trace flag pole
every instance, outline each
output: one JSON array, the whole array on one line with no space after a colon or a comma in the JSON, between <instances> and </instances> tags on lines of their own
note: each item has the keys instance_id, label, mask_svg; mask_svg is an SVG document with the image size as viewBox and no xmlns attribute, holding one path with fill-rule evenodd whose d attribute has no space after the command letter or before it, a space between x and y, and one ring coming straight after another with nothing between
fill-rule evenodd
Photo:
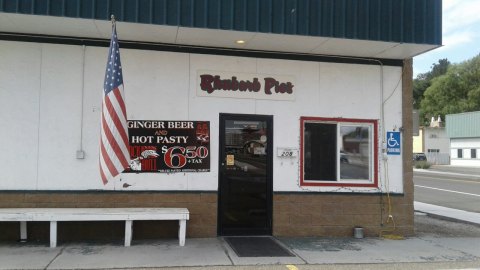
<instances>
[{"instance_id":1,"label":"flag pole","mask_svg":"<svg viewBox=\"0 0 480 270\"><path fill-rule=\"evenodd\" d=\"M111 15L112 29L112 33L108 55L103 90L100 149L100 175L104 184L107 184L108 180L113 178L121 173L128 167L130 162L128 129L123 90L123 78L119 47L116 31L115 19L114 15Z\"/></svg>"},{"instance_id":2,"label":"flag pole","mask_svg":"<svg viewBox=\"0 0 480 270\"><path fill-rule=\"evenodd\" d=\"M111 16L111 20L112 26L115 25L116 22L115 17L112 13Z\"/></svg>"}]
</instances>

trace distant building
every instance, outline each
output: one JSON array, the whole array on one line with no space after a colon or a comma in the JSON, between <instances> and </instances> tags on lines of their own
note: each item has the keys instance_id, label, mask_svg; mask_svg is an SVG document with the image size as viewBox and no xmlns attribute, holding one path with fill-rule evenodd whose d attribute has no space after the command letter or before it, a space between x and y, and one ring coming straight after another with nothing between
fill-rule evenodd
<instances>
[{"instance_id":1,"label":"distant building","mask_svg":"<svg viewBox=\"0 0 480 270\"><path fill-rule=\"evenodd\" d=\"M480 166L480 159L479 155L480 149L480 111L472 112L456 114L446 115L446 127L447 133L450 138L451 165L472 166Z\"/></svg>"},{"instance_id":2,"label":"distant building","mask_svg":"<svg viewBox=\"0 0 480 270\"><path fill-rule=\"evenodd\" d=\"M450 164L450 140L447 134L444 126L440 116L436 120L432 117L429 127L419 127L419 136L413 136L413 153L419 153L423 152L427 155L427 159L430 163L439 165L446 164Z\"/></svg>"}]
</instances>

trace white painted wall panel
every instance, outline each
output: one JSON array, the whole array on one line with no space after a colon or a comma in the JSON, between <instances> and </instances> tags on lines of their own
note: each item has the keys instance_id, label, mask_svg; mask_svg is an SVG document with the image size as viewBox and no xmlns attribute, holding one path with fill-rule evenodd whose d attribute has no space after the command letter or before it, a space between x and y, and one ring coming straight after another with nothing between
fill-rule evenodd
<instances>
[{"instance_id":1,"label":"white painted wall panel","mask_svg":"<svg viewBox=\"0 0 480 270\"><path fill-rule=\"evenodd\" d=\"M77 172L75 182L77 182L77 189L104 189L111 190L115 188L115 182L111 182L104 186L100 179L98 167L99 157L100 124L101 114L101 106L103 90L103 83L104 79L108 48L96 47L86 47L85 54L85 63L83 107L83 129L82 138L83 148L85 152L85 159L76 161L82 165L82 170ZM130 91L126 89L126 92Z\"/></svg>"},{"instance_id":2,"label":"white painted wall panel","mask_svg":"<svg viewBox=\"0 0 480 270\"><path fill-rule=\"evenodd\" d=\"M264 59L258 59L258 73L277 74L281 75L283 74L294 75L296 83L294 89L296 97L296 101L273 101L257 100L256 105L258 114L274 115L274 147L273 164L274 168L273 175L273 187L275 191L296 191L300 190L299 183L299 156L286 158L284 157L277 157L277 147L295 148L298 152L300 145L300 116L313 115L320 106L318 101L321 95L318 88L319 76L319 62L313 62L291 61Z\"/></svg>"},{"instance_id":3,"label":"white painted wall panel","mask_svg":"<svg viewBox=\"0 0 480 270\"><path fill-rule=\"evenodd\" d=\"M380 115L379 98L380 88L380 69L378 66L356 65L348 65L333 63L320 63L319 99L317 104L316 113L320 113L326 117L360 118L369 119L379 119Z\"/></svg>"},{"instance_id":4,"label":"white painted wall panel","mask_svg":"<svg viewBox=\"0 0 480 270\"><path fill-rule=\"evenodd\" d=\"M476 167L480 167L480 159L452 159L451 161L451 165L456 166L463 166Z\"/></svg>"},{"instance_id":5,"label":"white painted wall panel","mask_svg":"<svg viewBox=\"0 0 480 270\"><path fill-rule=\"evenodd\" d=\"M4 190L21 189L37 189L37 184L39 106L41 75L42 48L36 44L0 41L0 166L0 189Z\"/></svg>"},{"instance_id":6,"label":"white painted wall panel","mask_svg":"<svg viewBox=\"0 0 480 270\"><path fill-rule=\"evenodd\" d=\"M164 174L156 173L124 174L105 186L101 182L98 172L98 150L102 86L108 48L89 47L85 48L85 68L82 111L81 75L83 54L81 46L50 45L0 42L0 52L13 50L15 54L0 63L2 81L13 81L2 88L2 124L12 124L12 120L3 116L5 112L26 110L27 116L14 118L30 120L30 127L40 125L40 137L36 133L13 145L2 143L16 136L17 132L5 134L1 145L11 156L18 147L35 151L40 138L40 157L28 156L27 178L15 171L4 167L8 165L17 164L21 159L14 157L12 161L3 157L0 170L7 173L8 177L0 180L0 189L51 189L84 190L90 189L121 190L217 190L218 182L219 113L254 114L274 115L274 152L278 146L300 149L299 118L303 116L381 119L380 84L380 66L309 62L210 55L202 55L121 49L121 54L124 77L128 119L151 120L209 120L211 131L211 171L207 173L186 173ZM255 100L196 96L197 70L295 76L296 101ZM402 120L401 101L401 67L383 67L383 75L385 106L386 130L400 129ZM299 169L298 158L285 159L274 156L274 191L301 191L306 189L299 187ZM388 156L390 192L403 192L401 156ZM316 187L307 189L313 191L354 191L377 192L370 188L340 189L333 187ZM3 100L4 95L8 99L21 100L25 97L30 98L28 105L18 109ZM75 152L80 146L80 136L86 159L75 159ZM386 191L384 166L381 162L380 172L382 187ZM31 79L19 83L17 78L26 72L30 74ZM4 73L10 65L18 68L15 72ZM14 124L22 135L28 129ZM40 63L42 48L44 58L40 75ZM35 185L37 168L39 172L39 186ZM26 92L13 92L14 88L25 88ZM379 133L379 147L383 136ZM22 179L34 179L31 183Z\"/></svg>"},{"instance_id":7,"label":"white painted wall panel","mask_svg":"<svg viewBox=\"0 0 480 270\"><path fill-rule=\"evenodd\" d=\"M453 148L480 148L480 138L452 138L451 141L450 147Z\"/></svg>"},{"instance_id":8,"label":"white painted wall panel","mask_svg":"<svg viewBox=\"0 0 480 270\"><path fill-rule=\"evenodd\" d=\"M387 131L399 131L402 126L402 85L401 81L402 71L402 67L387 67L383 67L383 94L384 120L385 122L384 127L380 122L380 130L383 130L384 134L379 133L379 141L385 141ZM392 192L403 192L403 165L402 167L403 151L400 155L386 155L387 160L381 158L386 156L382 153L379 154L380 159L379 163L380 171L380 185L383 190L389 190ZM405 138L401 132L402 148ZM382 152L381 146L378 151ZM368 106L365 106L366 110L368 110ZM382 102L378 101L378 105Z\"/></svg>"},{"instance_id":9,"label":"white painted wall panel","mask_svg":"<svg viewBox=\"0 0 480 270\"><path fill-rule=\"evenodd\" d=\"M184 54L165 52L158 52L135 50L122 50L121 57L123 69L126 105L128 106L128 119L137 120L182 120L188 119L188 111L189 69L188 54ZM170 118L165 119L165 115Z\"/></svg>"},{"instance_id":10,"label":"white painted wall panel","mask_svg":"<svg viewBox=\"0 0 480 270\"><path fill-rule=\"evenodd\" d=\"M42 74L40 96L39 152L38 161L38 189L75 189L82 185L80 180L75 172L82 171L81 164L76 159L76 152L79 148L80 144L82 93L83 52L82 47L76 46L50 45L42 45Z\"/></svg>"}]
</instances>

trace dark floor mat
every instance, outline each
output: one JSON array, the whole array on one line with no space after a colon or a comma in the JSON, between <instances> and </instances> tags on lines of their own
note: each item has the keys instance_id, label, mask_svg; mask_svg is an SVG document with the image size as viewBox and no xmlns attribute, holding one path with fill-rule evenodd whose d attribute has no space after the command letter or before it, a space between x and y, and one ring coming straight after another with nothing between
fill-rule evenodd
<instances>
[{"instance_id":1,"label":"dark floor mat","mask_svg":"<svg viewBox=\"0 0 480 270\"><path fill-rule=\"evenodd\" d=\"M236 253L238 257L294 257L294 255L287 250L270 237L224 237L226 241Z\"/></svg>"}]
</instances>

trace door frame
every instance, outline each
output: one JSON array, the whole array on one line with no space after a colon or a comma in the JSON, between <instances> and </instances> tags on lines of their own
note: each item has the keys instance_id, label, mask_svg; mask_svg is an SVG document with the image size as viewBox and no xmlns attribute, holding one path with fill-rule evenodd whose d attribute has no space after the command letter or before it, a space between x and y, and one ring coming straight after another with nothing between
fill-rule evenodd
<instances>
[{"instance_id":1,"label":"door frame","mask_svg":"<svg viewBox=\"0 0 480 270\"><path fill-rule=\"evenodd\" d=\"M234 235L272 235L273 190L273 128L274 120L273 115L245 114L241 114L219 113L219 133L218 178L218 189L217 218L217 235L221 236ZM222 207L223 197L222 192L223 185L222 181L223 171L223 167L222 163L225 162L222 158L225 154L225 120L254 121L267 121L267 147L266 182L266 202L267 228L260 230L255 230L246 228L244 229L231 229L228 233L224 232L221 222L223 215Z\"/></svg>"}]
</instances>

